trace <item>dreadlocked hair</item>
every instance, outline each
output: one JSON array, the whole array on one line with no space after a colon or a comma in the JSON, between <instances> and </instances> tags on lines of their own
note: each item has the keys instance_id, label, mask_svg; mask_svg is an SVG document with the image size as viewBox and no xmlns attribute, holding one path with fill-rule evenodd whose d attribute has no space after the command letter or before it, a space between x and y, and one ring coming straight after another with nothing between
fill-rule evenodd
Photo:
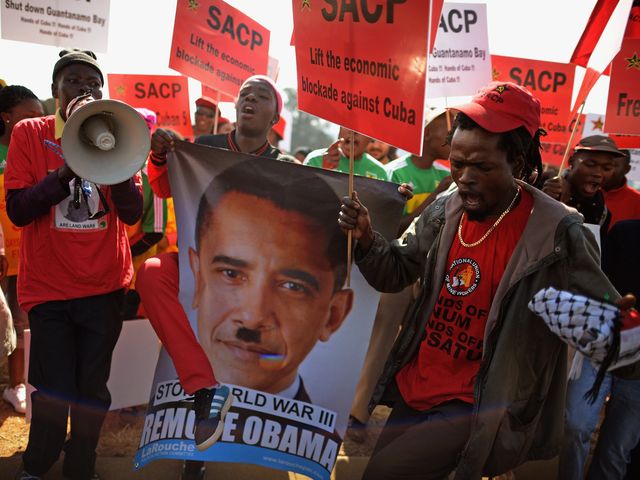
<instances>
[{"instance_id":1,"label":"dreadlocked hair","mask_svg":"<svg viewBox=\"0 0 640 480\"><path fill-rule=\"evenodd\" d=\"M543 167L542 163L540 137L546 135L546 131L542 129L538 129L533 137L523 125L516 129L501 133L497 147L507 153L507 159L511 164L520 155L524 160L524 165L522 171L518 173L518 178L530 183L536 188L540 188L541 184ZM447 137L447 143L451 144L453 135L457 129L469 130L483 127L462 112L458 112L453 122L452 127ZM533 182L528 181L531 179L534 172L537 174Z\"/></svg>"},{"instance_id":2,"label":"dreadlocked hair","mask_svg":"<svg viewBox=\"0 0 640 480\"><path fill-rule=\"evenodd\" d=\"M24 101L33 99L38 100L38 97L30 90L24 86L16 85L10 85L0 89L0 112L8 113L15 107ZM5 134L5 126L4 122L0 122L0 136Z\"/></svg>"}]
</instances>

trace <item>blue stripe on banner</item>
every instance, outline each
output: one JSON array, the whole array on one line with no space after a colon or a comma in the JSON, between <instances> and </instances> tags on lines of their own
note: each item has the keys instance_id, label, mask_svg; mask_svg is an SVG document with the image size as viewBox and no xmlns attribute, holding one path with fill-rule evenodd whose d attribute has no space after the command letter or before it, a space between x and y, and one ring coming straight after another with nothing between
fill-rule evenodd
<instances>
[{"instance_id":1,"label":"blue stripe on banner","mask_svg":"<svg viewBox=\"0 0 640 480\"><path fill-rule=\"evenodd\" d=\"M302 474L316 480L330 480L330 472L311 460L285 453L247 445L219 442L209 449L203 452L197 450L193 441L177 440L158 440L138 450L134 458L134 468L138 470L154 460L163 459L178 459L212 461L253 464Z\"/></svg>"}]
</instances>

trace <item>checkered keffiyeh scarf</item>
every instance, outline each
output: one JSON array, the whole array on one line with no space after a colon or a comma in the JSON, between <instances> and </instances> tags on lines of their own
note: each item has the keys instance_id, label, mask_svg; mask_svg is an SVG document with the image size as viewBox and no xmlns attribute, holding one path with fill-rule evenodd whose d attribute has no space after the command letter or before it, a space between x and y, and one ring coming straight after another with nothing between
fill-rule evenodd
<instances>
[{"instance_id":1,"label":"checkered keffiyeh scarf","mask_svg":"<svg viewBox=\"0 0 640 480\"><path fill-rule=\"evenodd\" d=\"M528 304L529 309L540 316L551 330L563 341L591 360L595 367L599 369L594 386L588 395L594 398L607 371L633 363L640 359L640 326L621 331L622 324L621 313L618 308L610 304L583 296L549 287L539 291Z\"/></svg>"}]
</instances>

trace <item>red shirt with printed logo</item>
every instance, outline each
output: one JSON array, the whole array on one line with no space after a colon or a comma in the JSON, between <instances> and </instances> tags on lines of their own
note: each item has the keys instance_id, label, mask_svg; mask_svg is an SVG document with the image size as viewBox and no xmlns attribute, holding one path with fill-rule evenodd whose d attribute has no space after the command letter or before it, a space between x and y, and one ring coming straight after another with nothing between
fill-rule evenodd
<instances>
[{"instance_id":1,"label":"red shirt with printed logo","mask_svg":"<svg viewBox=\"0 0 640 480\"><path fill-rule=\"evenodd\" d=\"M89 220L87 207L89 203L94 214L103 207L94 184L82 208L74 209L71 195L52 207L49 212L23 227L20 249L20 267L18 277L18 297L21 307L26 311L43 302L79 298L112 292L129 285L133 273L130 248L124 225L119 219L111 199L111 188L107 186L100 187L111 206L109 213L96 220ZM60 141L61 130L57 132L55 115L24 120L14 128L5 171L5 190L30 188L61 166L64 161ZM136 176L137 186L141 190L141 180Z\"/></svg>"},{"instance_id":2,"label":"red shirt with printed logo","mask_svg":"<svg viewBox=\"0 0 640 480\"><path fill-rule=\"evenodd\" d=\"M421 343L418 354L397 374L396 380L404 401L415 410L426 410L444 402L455 399L473 403L474 382L480 366L486 322L493 298L512 253L522 234L533 206L533 200L530 194L521 189L521 197L516 207L507 214L491 234L481 243L474 247L464 247L456 236L449 250L445 278L437 301L427 323L425 339ZM484 221L469 221L466 214L463 219L462 238L468 244L478 241L494 223L496 218Z\"/></svg>"}]
</instances>

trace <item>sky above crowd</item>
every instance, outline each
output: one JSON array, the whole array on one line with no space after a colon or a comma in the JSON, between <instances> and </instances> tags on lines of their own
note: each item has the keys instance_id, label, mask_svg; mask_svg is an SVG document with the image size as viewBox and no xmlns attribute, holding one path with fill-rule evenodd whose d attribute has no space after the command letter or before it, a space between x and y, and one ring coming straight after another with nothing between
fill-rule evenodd
<instances>
[{"instance_id":1,"label":"sky above crowd","mask_svg":"<svg viewBox=\"0 0 640 480\"><path fill-rule=\"evenodd\" d=\"M469 0L464 3L487 3L490 52L494 54L560 62L567 62L583 30L596 0L489 0L479 1ZM168 67L176 0L110 0L110 26L107 52L97 52L98 59L105 73L149 74L178 74ZM293 24L291 0L226 0L230 5L241 10L270 30L270 55L280 60L280 73L278 84L282 87L296 87L295 50L290 45ZM13 41L0 40L0 57L2 61L0 77L10 84L21 84L30 88L41 98L50 97L51 71L61 48ZM602 78L592 92L585 107L585 112L605 113L609 78ZM199 96L200 89L199 82L190 81L190 92L193 100ZM576 84L582 79L582 69L577 69ZM323 0L311 0L321 4ZM369 0L371 4L381 0Z\"/></svg>"}]
</instances>

